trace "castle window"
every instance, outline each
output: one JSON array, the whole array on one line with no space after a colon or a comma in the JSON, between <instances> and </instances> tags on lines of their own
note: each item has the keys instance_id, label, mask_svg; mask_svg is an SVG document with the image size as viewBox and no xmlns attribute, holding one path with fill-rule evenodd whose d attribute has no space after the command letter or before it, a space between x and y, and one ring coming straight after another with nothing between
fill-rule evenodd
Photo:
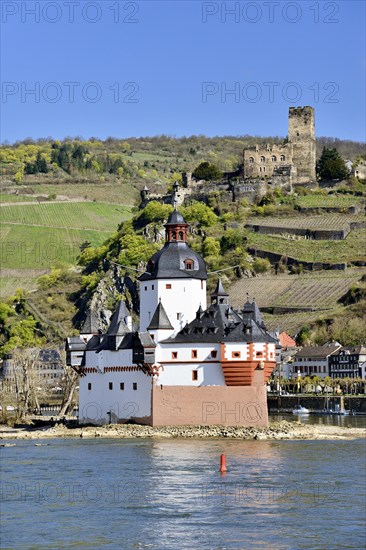
<instances>
[{"instance_id":1,"label":"castle window","mask_svg":"<svg viewBox=\"0 0 366 550\"><path fill-rule=\"evenodd\" d=\"M109 390L113 390L113 383L111 382L109 382Z\"/></svg>"},{"instance_id":2,"label":"castle window","mask_svg":"<svg viewBox=\"0 0 366 550\"><path fill-rule=\"evenodd\" d=\"M239 351L233 351L232 354L232 358L240 358L241 356L241 352Z\"/></svg>"},{"instance_id":3,"label":"castle window","mask_svg":"<svg viewBox=\"0 0 366 550\"><path fill-rule=\"evenodd\" d=\"M89 382L87 387L89 391L90 390L92 389L92 384L90 383Z\"/></svg>"},{"instance_id":4,"label":"castle window","mask_svg":"<svg viewBox=\"0 0 366 550\"><path fill-rule=\"evenodd\" d=\"M120 390L124 390L124 383L120 383Z\"/></svg>"},{"instance_id":5,"label":"castle window","mask_svg":"<svg viewBox=\"0 0 366 550\"><path fill-rule=\"evenodd\" d=\"M254 158L253 157L249 157L249 163L254 163Z\"/></svg>"},{"instance_id":6,"label":"castle window","mask_svg":"<svg viewBox=\"0 0 366 550\"><path fill-rule=\"evenodd\" d=\"M174 351L176 352L172 352L172 359L177 359L178 355L178 352Z\"/></svg>"},{"instance_id":7,"label":"castle window","mask_svg":"<svg viewBox=\"0 0 366 550\"><path fill-rule=\"evenodd\" d=\"M260 160L261 163L265 163L265 158L266 157L262 156L261 155Z\"/></svg>"},{"instance_id":8,"label":"castle window","mask_svg":"<svg viewBox=\"0 0 366 550\"><path fill-rule=\"evenodd\" d=\"M198 381L198 372L197 370L193 370L192 373L192 381Z\"/></svg>"},{"instance_id":9,"label":"castle window","mask_svg":"<svg viewBox=\"0 0 366 550\"><path fill-rule=\"evenodd\" d=\"M193 260L189 259L184 261L186 271L187 270L193 270Z\"/></svg>"},{"instance_id":10,"label":"castle window","mask_svg":"<svg viewBox=\"0 0 366 550\"><path fill-rule=\"evenodd\" d=\"M137 383L133 383L133 390L137 390Z\"/></svg>"},{"instance_id":11,"label":"castle window","mask_svg":"<svg viewBox=\"0 0 366 550\"><path fill-rule=\"evenodd\" d=\"M147 291L148 289L147 285L146 287L145 285L144 290Z\"/></svg>"},{"instance_id":12,"label":"castle window","mask_svg":"<svg viewBox=\"0 0 366 550\"><path fill-rule=\"evenodd\" d=\"M211 353L211 358L216 358L217 356L217 352L216 350L212 350Z\"/></svg>"},{"instance_id":13,"label":"castle window","mask_svg":"<svg viewBox=\"0 0 366 550\"><path fill-rule=\"evenodd\" d=\"M154 290L154 285L152 285L152 290Z\"/></svg>"},{"instance_id":14,"label":"castle window","mask_svg":"<svg viewBox=\"0 0 366 550\"><path fill-rule=\"evenodd\" d=\"M263 172L265 172L266 168L264 166L263 168Z\"/></svg>"},{"instance_id":15,"label":"castle window","mask_svg":"<svg viewBox=\"0 0 366 550\"><path fill-rule=\"evenodd\" d=\"M170 284L166 284L166 289L171 289L172 287L172 285Z\"/></svg>"},{"instance_id":16,"label":"castle window","mask_svg":"<svg viewBox=\"0 0 366 550\"><path fill-rule=\"evenodd\" d=\"M260 166L259 171L262 172L262 167L261 168Z\"/></svg>"},{"instance_id":17,"label":"castle window","mask_svg":"<svg viewBox=\"0 0 366 550\"><path fill-rule=\"evenodd\" d=\"M198 353L197 350L192 350L192 351L191 355L193 359L196 359L198 357Z\"/></svg>"},{"instance_id":18,"label":"castle window","mask_svg":"<svg viewBox=\"0 0 366 550\"><path fill-rule=\"evenodd\" d=\"M276 162L277 161L277 157L274 155L272 155L272 162Z\"/></svg>"},{"instance_id":19,"label":"castle window","mask_svg":"<svg viewBox=\"0 0 366 550\"><path fill-rule=\"evenodd\" d=\"M286 160L285 157L285 155L281 155L280 159L282 162Z\"/></svg>"}]
</instances>

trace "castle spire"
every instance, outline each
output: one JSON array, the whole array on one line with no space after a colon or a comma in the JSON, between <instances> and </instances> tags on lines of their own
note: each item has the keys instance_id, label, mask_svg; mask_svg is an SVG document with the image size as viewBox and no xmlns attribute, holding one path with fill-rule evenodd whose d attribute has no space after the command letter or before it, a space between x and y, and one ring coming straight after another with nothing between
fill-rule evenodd
<instances>
[{"instance_id":1,"label":"castle spire","mask_svg":"<svg viewBox=\"0 0 366 550\"><path fill-rule=\"evenodd\" d=\"M183 217L178 211L176 207L176 201L174 204L174 211L170 215L166 224L165 223L166 233L166 243L177 242L187 242L187 231L188 225L185 221Z\"/></svg>"}]
</instances>

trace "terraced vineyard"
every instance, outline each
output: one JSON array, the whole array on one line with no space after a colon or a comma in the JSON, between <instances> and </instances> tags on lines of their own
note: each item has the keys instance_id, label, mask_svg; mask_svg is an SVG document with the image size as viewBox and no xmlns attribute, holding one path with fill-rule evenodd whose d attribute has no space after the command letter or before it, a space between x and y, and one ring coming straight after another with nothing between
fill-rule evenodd
<instances>
[{"instance_id":1,"label":"terraced vineyard","mask_svg":"<svg viewBox=\"0 0 366 550\"><path fill-rule=\"evenodd\" d=\"M302 216L277 218L275 217L251 217L247 220L247 224L278 228L299 229L311 229L332 230L341 229L349 227L352 222L365 222L365 216L362 214L356 215L334 214L328 214L326 215Z\"/></svg>"},{"instance_id":2,"label":"terraced vineyard","mask_svg":"<svg viewBox=\"0 0 366 550\"><path fill-rule=\"evenodd\" d=\"M93 246L100 245L112 233L108 231L81 230L72 228L68 229L57 229L46 227L35 227L23 225L14 225L2 224L0 231L1 246L0 249L0 258L2 267L10 269L45 269L49 268L57 262L62 261L68 263L75 263L76 258L80 251L80 244L85 241L89 241Z\"/></svg>"},{"instance_id":3,"label":"terraced vineyard","mask_svg":"<svg viewBox=\"0 0 366 550\"><path fill-rule=\"evenodd\" d=\"M361 279L366 270L349 270L345 272L322 272L311 274L293 275L261 276L239 279L230 287L229 291L231 302L234 307L242 307L243 296L248 292L251 297L255 297L259 307L278 307L287 306L295 308L307 307L317 309L327 309L336 306L339 298L346 293L351 285Z\"/></svg>"},{"instance_id":4,"label":"terraced vineyard","mask_svg":"<svg viewBox=\"0 0 366 550\"><path fill-rule=\"evenodd\" d=\"M243 306L243 298L248 291L251 298L255 297L257 303L260 308L299 308L299 311L273 315L265 313L265 319L269 327L275 330L278 326L283 330L295 332L303 325L317 319L319 315L328 313L339 307L338 300L348 291L350 286L360 280L366 270L355 269L339 273L320 273L296 275L261 276L237 280L229 289L231 304L237 308ZM301 311L304 307L314 311Z\"/></svg>"},{"instance_id":5,"label":"terraced vineyard","mask_svg":"<svg viewBox=\"0 0 366 550\"><path fill-rule=\"evenodd\" d=\"M296 203L302 208L348 208L352 206L360 205L364 204L364 197L359 197L343 195L328 195L314 194L310 195L300 196L296 198Z\"/></svg>"},{"instance_id":6,"label":"terraced vineyard","mask_svg":"<svg viewBox=\"0 0 366 550\"><path fill-rule=\"evenodd\" d=\"M23 205L11 205L1 206L1 217L2 223L8 223L35 226L82 229L87 229L107 231L114 231L119 223L130 217L131 213L131 207L119 205L103 203L85 202L72 202L68 203L47 203Z\"/></svg>"},{"instance_id":7,"label":"terraced vineyard","mask_svg":"<svg viewBox=\"0 0 366 550\"><path fill-rule=\"evenodd\" d=\"M120 183L105 183L99 182L97 183L38 183L33 185L23 186L18 186L17 189L20 193L32 191L32 194L18 194L19 200L25 201L30 200L34 201L38 195L42 195L46 196L53 195L67 197L70 199L84 199L91 201L109 202L114 204L133 205L137 204L139 194L136 188L132 184ZM18 196L14 194L8 194L2 193L2 202L13 202L13 198ZM10 189L15 190L15 188Z\"/></svg>"},{"instance_id":8,"label":"terraced vineyard","mask_svg":"<svg viewBox=\"0 0 366 550\"><path fill-rule=\"evenodd\" d=\"M19 287L30 290L36 287L36 277L48 270L59 261L74 264L80 252L80 244L88 240L93 246L99 245L115 231L119 223L131 216L131 207L114 204L86 202L65 203L67 202L1 206L1 213L2 222L0 230L0 261L3 270L0 275L0 294L3 298L12 293Z\"/></svg>"},{"instance_id":9,"label":"terraced vineyard","mask_svg":"<svg viewBox=\"0 0 366 550\"><path fill-rule=\"evenodd\" d=\"M366 261L366 229L351 231L345 239L337 241L329 240L315 241L317 240L293 239L290 237L274 236L250 232L248 236L248 244L253 247L262 250L298 259L300 261L333 263L362 261Z\"/></svg>"}]
</instances>

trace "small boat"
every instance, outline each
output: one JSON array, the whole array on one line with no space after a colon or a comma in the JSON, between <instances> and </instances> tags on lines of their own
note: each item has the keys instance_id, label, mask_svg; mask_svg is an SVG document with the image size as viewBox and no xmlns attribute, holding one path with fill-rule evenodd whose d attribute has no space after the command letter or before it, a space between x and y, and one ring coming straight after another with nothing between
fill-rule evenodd
<instances>
[{"instance_id":1,"label":"small boat","mask_svg":"<svg viewBox=\"0 0 366 550\"><path fill-rule=\"evenodd\" d=\"M311 412L308 409L300 405L298 405L293 409L292 414L301 415L307 415Z\"/></svg>"}]
</instances>

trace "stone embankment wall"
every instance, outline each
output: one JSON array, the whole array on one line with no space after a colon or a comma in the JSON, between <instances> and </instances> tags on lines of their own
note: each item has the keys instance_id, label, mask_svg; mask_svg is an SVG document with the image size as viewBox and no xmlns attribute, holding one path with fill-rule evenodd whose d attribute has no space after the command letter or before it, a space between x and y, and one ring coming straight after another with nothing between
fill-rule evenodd
<instances>
[{"instance_id":1,"label":"stone embankment wall","mask_svg":"<svg viewBox=\"0 0 366 550\"><path fill-rule=\"evenodd\" d=\"M278 235L295 235L305 237L314 240L342 240L346 238L350 231L350 225L346 226L342 229L334 230L319 229L313 230L302 228L291 228L284 226L275 226L256 224L247 224L244 226L248 229L261 234ZM357 222L362 224L365 222Z\"/></svg>"},{"instance_id":2,"label":"stone embankment wall","mask_svg":"<svg viewBox=\"0 0 366 550\"><path fill-rule=\"evenodd\" d=\"M248 252L255 257L266 258L273 264L281 262L290 267L298 267L301 265L303 269L311 271L326 270L347 270L347 263L334 263L334 264L319 262L308 262L299 260L291 257L268 251L264 251L256 248L251 247L248 248ZM359 261L357 265L362 265Z\"/></svg>"},{"instance_id":3,"label":"stone embankment wall","mask_svg":"<svg viewBox=\"0 0 366 550\"><path fill-rule=\"evenodd\" d=\"M301 395L300 397L296 395L292 395L290 396L268 396L268 406L269 412L283 411L284 412L291 412L298 403L307 408L311 411L318 412L324 411L326 409L335 409L337 405L341 406L341 398L337 396L330 396L327 400L327 396L311 396ZM364 396L344 396L344 409L366 414L366 395Z\"/></svg>"}]
</instances>

